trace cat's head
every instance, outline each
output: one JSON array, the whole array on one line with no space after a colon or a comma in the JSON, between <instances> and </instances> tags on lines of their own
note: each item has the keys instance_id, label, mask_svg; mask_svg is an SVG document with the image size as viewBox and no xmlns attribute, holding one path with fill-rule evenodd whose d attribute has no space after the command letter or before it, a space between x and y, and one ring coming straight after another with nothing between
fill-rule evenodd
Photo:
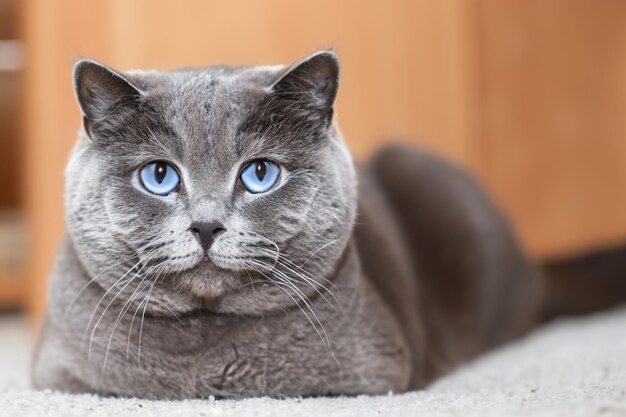
<instances>
[{"instance_id":1,"label":"cat's head","mask_svg":"<svg viewBox=\"0 0 626 417\"><path fill-rule=\"evenodd\" d=\"M80 260L97 284L118 293L120 298L142 300L151 290L149 309L161 306L182 311L203 307L226 312L259 313L291 303L296 299L321 291L347 244L355 217L355 178L352 162L333 117L333 107L337 91L339 66L335 53L323 50L289 66L235 68L215 67L169 71L135 71L121 73L88 59L75 64L74 76L77 99L84 117L84 126L66 171L66 207L68 228Z\"/></svg>"}]
</instances>

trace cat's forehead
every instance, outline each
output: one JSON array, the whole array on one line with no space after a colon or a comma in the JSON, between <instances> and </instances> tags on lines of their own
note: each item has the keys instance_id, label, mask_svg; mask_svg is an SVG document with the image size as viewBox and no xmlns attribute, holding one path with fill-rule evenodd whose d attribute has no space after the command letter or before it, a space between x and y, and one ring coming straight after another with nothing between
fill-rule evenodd
<instances>
[{"instance_id":1,"label":"cat's forehead","mask_svg":"<svg viewBox=\"0 0 626 417\"><path fill-rule=\"evenodd\" d=\"M219 168L226 171L242 161L262 157L280 161L306 160L323 141L314 140L322 132L317 113L300 110L289 100L277 95L274 87L290 66L266 66L262 67L213 67L198 69L182 69L171 71L130 71L123 74L142 94L139 110L122 124L113 118L107 120L109 132L125 140L105 142L112 145L111 155L125 154L136 164L149 159L164 159L176 162L203 172L214 171Z\"/></svg>"},{"instance_id":2,"label":"cat's forehead","mask_svg":"<svg viewBox=\"0 0 626 417\"><path fill-rule=\"evenodd\" d=\"M131 128L141 130L145 126L150 126L150 135L157 137L158 142L168 149L168 153L185 162L193 165L204 166L209 162L222 163L226 166L267 144L242 131L252 116L263 110L263 100L269 96L269 88L284 70L285 66L247 67L242 68L214 67L199 69L184 69L172 71L133 71L126 73L130 81L145 93L144 100L150 104L151 111L145 115L146 119ZM141 131L133 135L142 138L146 136L146 132Z\"/></svg>"},{"instance_id":3,"label":"cat's forehead","mask_svg":"<svg viewBox=\"0 0 626 417\"><path fill-rule=\"evenodd\" d=\"M162 123L167 123L176 130L183 130L187 134L207 130L206 135L215 129L241 124L252 113L258 111L264 100L268 98L270 87L280 75L285 66L275 66L273 67L212 67L197 69L183 69L168 71L131 72L131 79L145 94L144 98L161 117Z\"/></svg>"}]
</instances>

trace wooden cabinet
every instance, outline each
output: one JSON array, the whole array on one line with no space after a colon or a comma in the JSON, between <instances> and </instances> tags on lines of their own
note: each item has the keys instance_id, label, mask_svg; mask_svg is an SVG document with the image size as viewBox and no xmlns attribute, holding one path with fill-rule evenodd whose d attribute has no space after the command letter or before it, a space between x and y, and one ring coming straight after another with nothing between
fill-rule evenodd
<instances>
[{"instance_id":1,"label":"wooden cabinet","mask_svg":"<svg viewBox=\"0 0 626 417\"><path fill-rule=\"evenodd\" d=\"M346 139L357 157L365 157L389 139L400 137L443 153L472 170L509 214L523 242L537 256L554 256L626 240L626 2L619 0L458 0L337 1L295 2L287 0L243 1L157 0L65 1L25 0L22 21L28 50L25 160L24 183L29 227L32 232L28 261L32 290L31 309L40 316L46 279L52 265L55 249L64 230L62 204L63 168L81 119L72 92L71 69L73 59L83 56L95 58L120 69L211 65L216 64L246 65L290 62L318 48L335 47L342 59L342 77L337 113Z\"/></svg>"}]
</instances>

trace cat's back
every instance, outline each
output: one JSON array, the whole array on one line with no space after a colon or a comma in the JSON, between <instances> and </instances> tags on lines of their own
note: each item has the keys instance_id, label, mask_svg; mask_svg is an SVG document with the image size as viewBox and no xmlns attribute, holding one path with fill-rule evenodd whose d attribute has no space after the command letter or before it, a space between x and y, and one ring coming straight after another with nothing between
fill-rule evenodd
<instances>
[{"instance_id":1,"label":"cat's back","mask_svg":"<svg viewBox=\"0 0 626 417\"><path fill-rule=\"evenodd\" d=\"M446 372L451 367L489 348L518 336L534 324L539 306L539 278L535 268L520 248L504 216L470 175L451 163L420 149L398 146L384 148L370 161L360 168L359 211L355 234L364 269L370 279L399 319L413 347L419 386Z\"/></svg>"}]
</instances>

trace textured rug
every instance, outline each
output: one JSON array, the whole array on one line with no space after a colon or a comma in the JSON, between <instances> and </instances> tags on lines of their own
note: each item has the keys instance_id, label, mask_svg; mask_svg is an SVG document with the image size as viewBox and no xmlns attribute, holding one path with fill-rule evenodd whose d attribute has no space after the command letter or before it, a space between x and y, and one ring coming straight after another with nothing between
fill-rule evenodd
<instances>
[{"instance_id":1,"label":"textured rug","mask_svg":"<svg viewBox=\"0 0 626 417\"><path fill-rule=\"evenodd\" d=\"M583 318L563 319L548 325L523 339L484 356L460 369L424 391L375 397L298 399L280 400L265 398L236 401L199 400L176 402L102 398L90 395L71 395L54 392L31 390L28 381L28 365L31 348L23 320L18 317L0 317L0 416L161 416L324 416L465 416L626 416L626 309L622 308Z\"/></svg>"}]
</instances>

